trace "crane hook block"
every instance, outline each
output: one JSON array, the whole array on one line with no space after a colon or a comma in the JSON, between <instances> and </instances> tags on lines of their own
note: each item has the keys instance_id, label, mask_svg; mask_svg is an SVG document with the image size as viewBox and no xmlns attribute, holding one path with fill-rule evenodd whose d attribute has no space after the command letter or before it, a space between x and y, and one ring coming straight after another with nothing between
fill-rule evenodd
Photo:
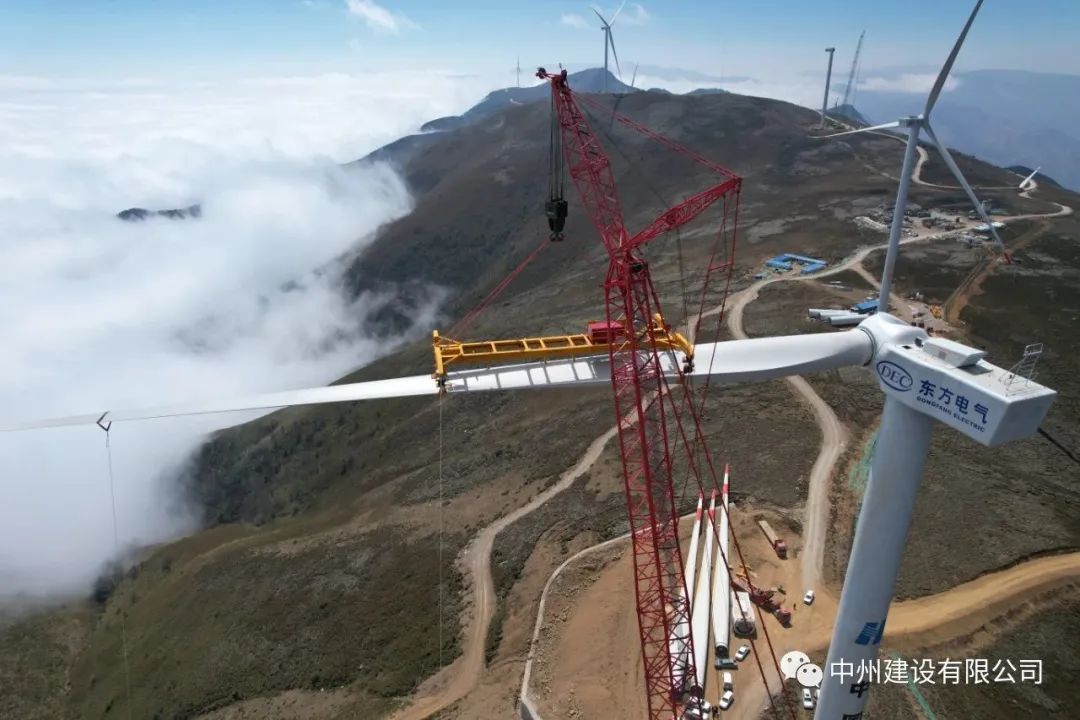
<instances>
[{"instance_id":1,"label":"crane hook block","mask_svg":"<svg viewBox=\"0 0 1080 720\"><path fill-rule=\"evenodd\" d=\"M568 211L568 204L565 199L557 198L547 200L545 205L545 209L551 234L550 239L553 241L559 241L563 240L563 231Z\"/></svg>"}]
</instances>

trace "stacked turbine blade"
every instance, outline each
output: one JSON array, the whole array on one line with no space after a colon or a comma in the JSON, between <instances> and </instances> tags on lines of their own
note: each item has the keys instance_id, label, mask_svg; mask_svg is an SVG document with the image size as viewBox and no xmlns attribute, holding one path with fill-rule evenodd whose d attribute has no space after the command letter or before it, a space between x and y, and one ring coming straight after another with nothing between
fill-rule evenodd
<instances>
[{"instance_id":1,"label":"stacked turbine blade","mask_svg":"<svg viewBox=\"0 0 1080 720\"><path fill-rule=\"evenodd\" d=\"M692 608L692 629L695 669L695 687L704 695L709 643L710 600L713 551L715 540L715 517L716 493L714 489L705 525L704 554L701 569L701 577L697 587Z\"/></svg>"},{"instance_id":2,"label":"stacked turbine blade","mask_svg":"<svg viewBox=\"0 0 1080 720\"><path fill-rule=\"evenodd\" d=\"M672 629L672 636L669 641L670 651L677 659L675 665L675 687L681 690L686 686L690 646L685 639L690 636L691 628L687 626L686 620L680 620L676 627ZM681 591L680 595L685 600L694 598L698 548L703 506L703 496L699 495L689 549L686 557L684 570L685 594Z\"/></svg>"},{"instance_id":3,"label":"stacked turbine blade","mask_svg":"<svg viewBox=\"0 0 1080 720\"><path fill-rule=\"evenodd\" d=\"M728 467L725 466L724 477L721 495L721 507L718 519L718 532L719 550L715 559L711 602L712 612L712 622L716 663L717 668L727 661L729 650L730 616L730 580L728 563L728 523L729 519L728 508Z\"/></svg>"}]
</instances>

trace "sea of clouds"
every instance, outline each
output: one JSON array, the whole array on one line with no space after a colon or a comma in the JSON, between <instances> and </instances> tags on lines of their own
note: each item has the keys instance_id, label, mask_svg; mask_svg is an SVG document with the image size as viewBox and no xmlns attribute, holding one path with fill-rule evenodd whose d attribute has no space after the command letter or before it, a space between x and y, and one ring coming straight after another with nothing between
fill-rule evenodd
<instances>
[{"instance_id":1,"label":"sea of clouds","mask_svg":"<svg viewBox=\"0 0 1080 720\"><path fill-rule=\"evenodd\" d=\"M478 99L470 80L431 73L399 72L193 81L133 78L117 81L0 76L0 391L0 422L321 385L374 358L379 346L360 329L367 313L382 297L349 297L333 269L336 259L363 246L379 226L410 211L411 199L404 181L385 164L347 170L339 166L407 133L433 117L461 112ZM0 435L0 598L54 596L85 591L116 550L154 543L192 530L196 514L178 493L174 475L207 432L251 418L247 415L116 424L111 431L116 517L115 538L105 433L94 426ZM201 203L201 218L177 221L160 218L129 224L114 217L126 207L175 208ZM417 318L415 332L428 331L437 308L430 307Z\"/></svg>"}]
</instances>

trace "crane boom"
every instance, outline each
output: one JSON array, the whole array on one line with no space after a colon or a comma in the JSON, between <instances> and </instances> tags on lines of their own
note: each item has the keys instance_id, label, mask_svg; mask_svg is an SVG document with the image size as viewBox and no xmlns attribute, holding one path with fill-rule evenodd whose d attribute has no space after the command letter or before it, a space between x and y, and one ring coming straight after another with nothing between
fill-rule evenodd
<instances>
[{"instance_id":1,"label":"crane boom","mask_svg":"<svg viewBox=\"0 0 1080 720\"><path fill-rule=\"evenodd\" d=\"M863 29L858 40L856 49L841 104L845 106L849 104L849 99L851 99L852 92L855 81L860 54L865 32Z\"/></svg>"},{"instance_id":2,"label":"crane boom","mask_svg":"<svg viewBox=\"0 0 1080 720\"><path fill-rule=\"evenodd\" d=\"M635 595L650 720L681 718L695 672L693 643L690 631L690 594L686 586L678 530L678 512L673 485L673 449L688 453L707 452L698 435L691 441L674 404L662 370L661 357L664 328L659 300L652 280L648 263L639 252L647 241L694 219L716 201L729 195L737 199L741 180L729 171L699 159L720 174L722 182L668 210L638 235L631 238L625 226L610 161L569 86L566 70L554 75L540 68L536 76L551 83L554 114L561 132L565 166L608 255L608 265L604 282L606 325L623 329L623 340L607 345L623 473L623 481L632 540ZM697 159L694 154L663 139L664 145ZM700 469L691 456L688 466ZM686 382L680 371L679 383Z\"/></svg>"}]
</instances>

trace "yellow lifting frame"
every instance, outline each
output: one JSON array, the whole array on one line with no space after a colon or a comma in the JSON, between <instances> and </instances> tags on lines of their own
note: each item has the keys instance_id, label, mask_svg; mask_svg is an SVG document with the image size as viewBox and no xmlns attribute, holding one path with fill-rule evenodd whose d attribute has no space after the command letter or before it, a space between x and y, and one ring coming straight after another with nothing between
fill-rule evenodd
<instances>
[{"instance_id":1,"label":"yellow lifting frame","mask_svg":"<svg viewBox=\"0 0 1080 720\"><path fill-rule=\"evenodd\" d=\"M541 361L604 354L609 352L609 343L596 341L587 334L579 334L500 340L464 342L442 337L436 329L433 333L433 347L435 363L435 372L433 377L441 383L445 380L448 367L452 365L484 365L520 361ZM681 333L671 330L658 312L653 319L652 334L657 351L680 351L684 353L687 365L691 364L693 359L693 346ZM618 340L617 353L626 346L626 340Z\"/></svg>"}]
</instances>

